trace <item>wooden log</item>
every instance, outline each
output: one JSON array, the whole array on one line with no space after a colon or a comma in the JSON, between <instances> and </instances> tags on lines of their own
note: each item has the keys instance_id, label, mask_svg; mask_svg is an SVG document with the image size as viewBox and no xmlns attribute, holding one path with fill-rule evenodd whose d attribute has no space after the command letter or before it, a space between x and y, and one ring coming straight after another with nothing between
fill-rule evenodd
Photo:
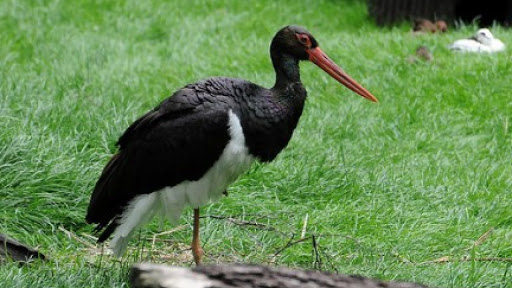
<instances>
[{"instance_id":1,"label":"wooden log","mask_svg":"<svg viewBox=\"0 0 512 288\"><path fill-rule=\"evenodd\" d=\"M45 256L37 250L30 247L6 236L7 235L0 234L0 263L3 263L7 261L11 261L23 263L27 263L35 259L40 259L44 260Z\"/></svg>"},{"instance_id":2,"label":"wooden log","mask_svg":"<svg viewBox=\"0 0 512 288\"><path fill-rule=\"evenodd\" d=\"M233 288L237 287L274 288L316 288L320 287L341 288L429 288L426 286L414 283L398 282L385 282L360 276L346 276L315 271L285 268L274 268L257 265L240 264L201 266L193 268L173 267L162 265L143 263L132 266L130 274L131 288Z\"/></svg>"}]
</instances>

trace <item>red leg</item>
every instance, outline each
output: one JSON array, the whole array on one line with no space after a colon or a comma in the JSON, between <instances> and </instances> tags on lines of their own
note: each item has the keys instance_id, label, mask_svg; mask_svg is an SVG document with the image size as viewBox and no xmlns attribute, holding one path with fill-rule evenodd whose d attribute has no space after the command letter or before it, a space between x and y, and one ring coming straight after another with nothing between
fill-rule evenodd
<instances>
[{"instance_id":1,"label":"red leg","mask_svg":"<svg viewBox=\"0 0 512 288\"><path fill-rule=\"evenodd\" d=\"M201 259L204 253L202 249L200 244L199 233L199 218L200 214L199 212L199 208L195 209L194 208L194 213L193 234L193 238L191 248L192 246L192 251L194 259L196 265L200 265Z\"/></svg>"}]
</instances>

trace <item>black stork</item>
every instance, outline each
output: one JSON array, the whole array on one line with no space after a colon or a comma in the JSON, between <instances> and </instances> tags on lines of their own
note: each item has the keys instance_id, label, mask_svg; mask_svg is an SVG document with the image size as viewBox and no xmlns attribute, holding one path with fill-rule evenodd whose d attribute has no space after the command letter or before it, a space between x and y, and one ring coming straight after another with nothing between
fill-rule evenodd
<instances>
[{"instance_id":1,"label":"black stork","mask_svg":"<svg viewBox=\"0 0 512 288\"><path fill-rule=\"evenodd\" d=\"M192 250L195 262L199 264L203 253L199 239L199 208L226 193L228 185L248 169L255 160L266 162L272 161L288 143L302 113L307 93L301 81L299 71L299 60L310 60L342 84L358 94L377 103L376 98L341 69L320 49L314 37L304 28L296 26L286 26L277 32L270 45L270 53L276 76L274 87L267 89L245 80L232 78L214 77L187 85L162 102L155 108L131 124L117 142L118 151L108 162L94 188L86 216L86 222L97 224L95 231L101 233L97 242L103 242L113 233L110 245L116 256L120 256L124 251L135 229L147 222L157 213L177 223L184 207L189 204L194 210Z\"/></svg>"}]
</instances>

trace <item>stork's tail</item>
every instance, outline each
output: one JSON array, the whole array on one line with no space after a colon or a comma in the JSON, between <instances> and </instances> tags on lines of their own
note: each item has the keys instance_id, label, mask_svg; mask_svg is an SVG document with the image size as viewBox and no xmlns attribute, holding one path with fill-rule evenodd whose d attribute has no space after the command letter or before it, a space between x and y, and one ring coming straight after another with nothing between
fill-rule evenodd
<instances>
[{"instance_id":1,"label":"stork's tail","mask_svg":"<svg viewBox=\"0 0 512 288\"><path fill-rule=\"evenodd\" d=\"M113 232L113 237L109 245L116 257L120 257L126 249L128 242L136 229L149 221L155 214L158 210L158 201L159 197L158 193L147 194L139 196L132 200L125 210L122 217L118 221L118 225Z\"/></svg>"}]
</instances>

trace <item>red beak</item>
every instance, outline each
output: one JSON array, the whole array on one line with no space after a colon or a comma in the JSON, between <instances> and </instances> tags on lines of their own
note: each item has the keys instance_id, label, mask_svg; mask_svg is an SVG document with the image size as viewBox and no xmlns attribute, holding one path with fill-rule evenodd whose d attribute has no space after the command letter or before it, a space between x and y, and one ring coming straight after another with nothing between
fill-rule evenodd
<instances>
[{"instance_id":1,"label":"red beak","mask_svg":"<svg viewBox=\"0 0 512 288\"><path fill-rule=\"evenodd\" d=\"M375 102L379 102L372 94L353 79L345 72L330 59L319 47L315 47L317 48L308 49L307 52L309 55L309 60L315 64L326 72L332 77L345 86L363 97L369 100Z\"/></svg>"}]
</instances>

